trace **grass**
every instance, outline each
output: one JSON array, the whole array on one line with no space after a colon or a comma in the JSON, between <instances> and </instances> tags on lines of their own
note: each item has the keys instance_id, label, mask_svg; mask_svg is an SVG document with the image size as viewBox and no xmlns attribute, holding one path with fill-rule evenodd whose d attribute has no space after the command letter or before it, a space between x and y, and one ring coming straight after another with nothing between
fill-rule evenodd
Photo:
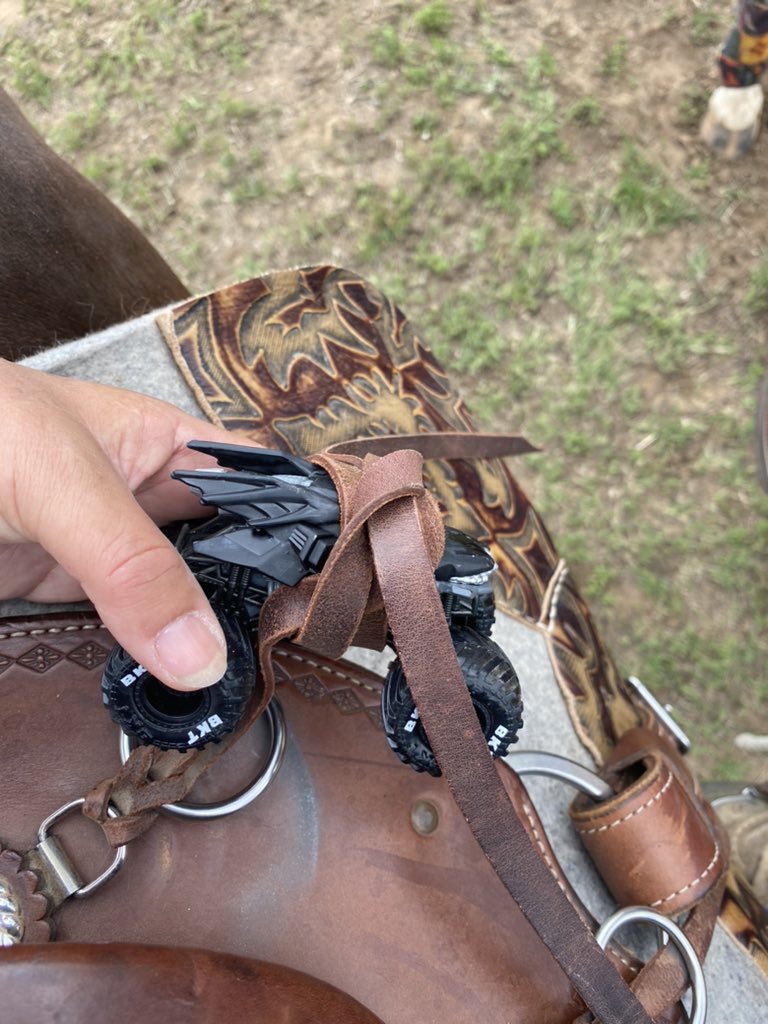
<instances>
[{"instance_id":1,"label":"grass","mask_svg":"<svg viewBox=\"0 0 768 1024\"><path fill-rule=\"evenodd\" d=\"M658 27L672 34L689 69L655 135L634 112L649 113L642 88L655 67L642 36L629 39L619 8L604 7L590 26L605 42L592 55L576 40L553 38L537 28L533 5L429 3L363 4L360 12L298 4L306 31L297 43L295 13L275 4L171 5L141 0L70 5L39 0L17 31L0 42L7 85L52 142L132 214L197 291L271 268L329 259L367 274L403 306L450 371L483 426L524 431L545 452L515 465L572 568L624 673L637 673L663 700L672 702L697 740L695 757L705 775L724 777L755 772L728 740L738 729L768 727L768 594L764 580L768 501L757 489L751 457L752 399L768 354L762 321L768 311L768 258L759 235L754 174L717 166L694 143L714 44L725 28L720 4L673 4ZM663 135L671 123L690 140L685 149ZM729 218L740 216L740 237L729 238Z\"/></svg>"},{"instance_id":2,"label":"grass","mask_svg":"<svg viewBox=\"0 0 768 1024\"><path fill-rule=\"evenodd\" d=\"M433 0L418 9L414 16L414 21L417 26L428 35L444 37L448 35L454 21L454 15L451 5L444 0Z\"/></svg>"},{"instance_id":3,"label":"grass","mask_svg":"<svg viewBox=\"0 0 768 1024\"><path fill-rule=\"evenodd\" d=\"M621 78L626 72L627 66L628 41L622 37L608 48L602 61L600 70L602 75L607 78Z\"/></svg>"},{"instance_id":4,"label":"grass","mask_svg":"<svg viewBox=\"0 0 768 1024\"><path fill-rule=\"evenodd\" d=\"M644 157L636 145L629 142L625 144L620 171L613 195L613 204L620 217L652 232L668 229L696 217L695 207L683 197L660 168Z\"/></svg>"},{"instance_id":5,"label":"grass","mask_svg":"<svg viewBox=\"0 0 768 1024\"><path fill-rule=\"evenodd\" d=\"M690 17L690 39L695 46L704 47L711 47L722 41L724 34L724 15L728 12L723 10L722 5L715 0L701 0L701 2L693 6Z\"/></svg>"},{"instance_id":6,"label":"grass","mask_svg":"<svg viewBox=\"0 0 768 1024\"><path fill-rule=\"evenodd\" d=\"M768 314L768 251L762 251L757 266L751 271L748 287L744 298L746 309L755 317L760 317Z\"/></svg>"}]
</instances>

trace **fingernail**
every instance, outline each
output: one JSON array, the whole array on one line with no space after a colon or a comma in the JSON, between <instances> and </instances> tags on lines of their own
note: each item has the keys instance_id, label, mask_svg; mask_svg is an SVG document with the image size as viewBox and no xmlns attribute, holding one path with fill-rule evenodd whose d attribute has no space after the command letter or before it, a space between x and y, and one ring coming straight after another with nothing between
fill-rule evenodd
<instances>
[{"instance_id":1,"label":"fingernail","mask_svg":"<svg viewBox=\"0 0 768 1024\"><path fill-rule=\"evenodd\" d=\"M218 622L202 613L192 612L178 618L158 633L154 642L155 653L169 679L183 689L197 689L214 684L224 675L227 663L226 643Z\"/></svg>"}]
</instances>

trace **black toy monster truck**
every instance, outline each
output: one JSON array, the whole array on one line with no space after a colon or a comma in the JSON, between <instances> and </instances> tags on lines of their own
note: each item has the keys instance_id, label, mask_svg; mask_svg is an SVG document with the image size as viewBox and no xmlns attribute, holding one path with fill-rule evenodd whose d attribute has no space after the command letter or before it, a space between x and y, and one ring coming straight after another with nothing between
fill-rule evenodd
<instances>
[{"instance_id":1,"label":"black toy monster truck","mask_svg":"<svg viewBox=\"0 0 768 1024\"><path fill-rule=\"evenodd\" d=\"M275 587L294 585L305 576L321 570L339 534L339 505L335 488L325 471L305 460L278 452L227 444L192 442L190 448L215 457L222 469L177 471L173 475L201 494L201 502L219 510L211 519L176 525L171 534L180 553L201 584L223 628L230 654L226 673L216 685L196 692L180 692L163 685L117 644L108 659L102 681L103 698L113 718L129 736L165 749L185 749L218 740L237 726L259 673L253 645L262 606ZM463 533L447 527L444 553L435 576L458 659L491 751L496 757L505 754L522 724L520 690L516 673L502 650L489 638L494 618L494 601L490 580L495 565L486 548ZM397 657L390 666L382 694L383 721L389 743L401 759L419 771L440 774Z\"/></svg>"}]
</instances>

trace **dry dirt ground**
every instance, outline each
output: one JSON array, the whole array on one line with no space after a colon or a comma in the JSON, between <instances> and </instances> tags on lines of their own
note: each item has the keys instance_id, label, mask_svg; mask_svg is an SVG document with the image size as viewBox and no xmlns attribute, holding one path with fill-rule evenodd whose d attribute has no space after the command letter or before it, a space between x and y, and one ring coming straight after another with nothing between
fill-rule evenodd
<instances>
[{"instance_id":1,"label":"dry dirt ground","mask_svg":"<svg viewBox=\"0 0 768 1024\"><path fill-rule=\"evenodd\" d=\"M519 471L582 582L623 671L638 673L678 707L688 728L701 736L696 756L704 773L730 776L764 774L764 760L737 752L732 738L743 730L768 733L766 504L757 487L750 446L755 385L768 361L765 243L768 136L738 165L712 161L697 138L697 122L716 77L714 57L731 17L728 0L649 0L640 6L598 0L432 3L355 0L278 2L18 2L0 0L0 78L52 145L101 186L139 223L192 289L201 291L266 269L326 260L358 269L394 294L466 390L469 403L487 424L524 431L548 452Z\"/></svg>"}]
</instances>

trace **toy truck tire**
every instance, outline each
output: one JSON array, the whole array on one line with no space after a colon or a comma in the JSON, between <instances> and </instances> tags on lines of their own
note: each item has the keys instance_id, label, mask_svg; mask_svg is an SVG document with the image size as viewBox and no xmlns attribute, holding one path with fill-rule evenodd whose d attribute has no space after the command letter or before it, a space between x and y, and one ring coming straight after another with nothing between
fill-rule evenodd
<instances>
[{"instance_id":1,"label":"toy truck tire","mask_svg":"<svg viewBox=\"0 0 768 1024\"><path fill-rule=\"evenodd\" d=\"M453 629L451 633L457 658L490 750L494 757L504 756L515 741L522 724L522 702L517 674L503 651L493 641L471 629ZM382 692L381 705L385 734L390 745L401 760L419 772L425 771L434 777L441 774L406 682L400 661L396 658L390 665Z\"/></svg>"},{"instance_id":2,"label":"toy truck tire","mask_svg":"<svg viewBox=\"0 0 768 1024\"><path fill-rule=\"evenodd\" d=\"M226 639L229 656L226 673L219 682L202 690L187 692L176 691L164 685L139 664L119 645L115 645L106 664L102 679L102 698L113 719L125 733L144 744L152 744L161 749L179 749L201 748L211 742L217 742L236 727L245 710L256 681L257 671L253 648L242 621L239 617L214 608Z\"/></svg>"}]
</instances>

